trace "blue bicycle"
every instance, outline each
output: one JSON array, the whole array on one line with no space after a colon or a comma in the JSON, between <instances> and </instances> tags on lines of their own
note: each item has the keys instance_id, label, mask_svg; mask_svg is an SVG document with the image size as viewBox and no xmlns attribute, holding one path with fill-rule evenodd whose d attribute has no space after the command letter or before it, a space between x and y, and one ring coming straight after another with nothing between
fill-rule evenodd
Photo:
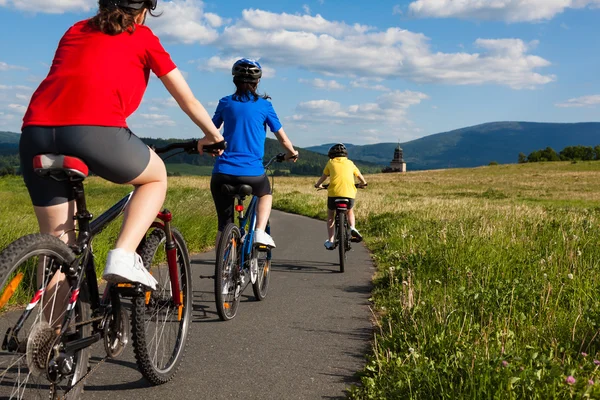
<instances>
[{"instance_id":1,"label":"blue bicycle","mask_svg":"<svg viewBox=\"0 0 600 400\"><path fill-rule=\"evenodd\" d=\"M222 233L217 246L215 268L215 294L217 311L221 320L225 321L233 319L237 312L242 293L251 282L256 300L262 301L266 298L270 280L271 250L268 246L253 245L254 234L257 216L258 197L252 196L245 215L244 214L244 202L247 196L251 195L253 189L249 186L243 184L237 186L223 185L222 190L233 197L234 209L238 214L239 226L232 222L227 224ZM273 162L281 162L285 160L285 154L280 153L269 160L265 167L266 171ZM265 232L270 234L270 223L267 223Z\"/></svg>"}]
</instances>

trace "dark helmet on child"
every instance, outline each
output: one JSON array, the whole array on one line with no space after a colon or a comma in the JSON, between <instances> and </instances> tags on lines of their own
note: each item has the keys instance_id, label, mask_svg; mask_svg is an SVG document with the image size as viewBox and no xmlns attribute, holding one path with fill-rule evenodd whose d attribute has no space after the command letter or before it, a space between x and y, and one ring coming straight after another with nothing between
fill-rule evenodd
<instances>
[{"instance_id":1,"label":"dark helmet on child","mask_svg":"<svg viewBox=\"0 0 600 400\"><path fill-rule=\"evenodd\" d=\"M337 143L330 147L328 154L329 158L332 159L338 157L347 157L348 155L347 149L344 144L340 143Z\"/></svg>"},{"instance_id":2,"label":"dark helmet on child","mask_svg":"<svg viewBox=\"0 0 600 400\"><path fill-rule=\"evenodd\" d=\"M102 7L109 7L111 6L115 7L128 8L138 10L145 7L151 10L155 10L157 5L158 0L100 0L98 4Z\"/></svg>"},{"instance_id":3,"label":"dark helmet on child","mask_svg":"<svg viewBox=\"0 0 600 400\"><path fill-rule=\"evenodd\" d=\"M234 63L232 70L232 74L234 77L234 81L238 81L246 83L257 83L262 76L262 69L260 65L257 61L251 59L243 58Z\"/></svg>"}]
</instances>

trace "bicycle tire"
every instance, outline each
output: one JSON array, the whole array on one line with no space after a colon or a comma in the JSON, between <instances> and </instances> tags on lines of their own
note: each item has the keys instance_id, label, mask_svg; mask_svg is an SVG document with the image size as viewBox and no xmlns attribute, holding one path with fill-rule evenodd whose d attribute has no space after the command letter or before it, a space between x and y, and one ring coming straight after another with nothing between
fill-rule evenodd
<instances>
[{"instance_id":1,"label":"bicycle tire","mask_svg":"<svg viewBox=\"0 0 600 400\"><path fill-rule=\"evenodd\" d=\"M257 280L252 285L255 298L260 301L264 300L266 298L270 282L271 268L271 249L264 251L258 251L253 248L253 258L257 258L258 270ZM270 234L270 222L267 222L266 233Z\"/></svg>"},{"instance_id":2,"label":"bicycle tire","mask_svg":"<svg viewBox=\"0 0 600 400\"><path fill-rule=\"evenodd\" d=\"M347 233L345 228L346 224L346 215L341 211L338 215L337 227L338 241L339 263L340 271L342 274L345 270L345 263L346 259L345 255L346 251L346 237Z\"/></svg>"},{"instance_id":3,"label":"bicycle tire","mask_svg":"<svg viewBox=\"0 0 600 400\"><path fill-rule=\"evenodd\" d=\"M39 357L40 349L50 350L55 339L54 329L46 320L61 321L67 311L69 283L64 280L64 307L55 307L58 296L46 292L28 315L13 344L18 347L11 351L6 347L0 351L0 398L19 399L64 397L68 392L68 398L81 398L84 384L75 385L88 372L89 348L85 348L75 353L72 373L54 383L53 388L44 371L47 366L47 358ZM13 242L0 253L0 333L3 341L7 336L7 327L14 327L18 319L38 288L36 271L40 262L49 263L57 263L56 268L74 262L76 257L69 247L59 239L49 234L32 234L20 238ZM75 322L87 321L91 315L84 281L80 290L79 298L75 305ZM90 336L90 324L77 325L70 338L77 339ZM43 304L54 304L49 316L44 316L44 310L50 310ZM46 257L41 261L35 259L39 257ZM36 333L31 336L34 327ZM45 296L51 296L47 301Z\"/></svg>"},{"instance_id":4,"label":"bicycle tire","mask_svg":"<svg viewBox=\"0 0 600 400\"><path fill-rule=\"evenodd\" d=\"M239 272L239 267L241 252L241 240L239 228L234 223L229 223L224 229L220 238L217 249L215 265L215 284L214 284L216 308L220 319L226 321L233 319L237 312L241 296L241 286Z\"/></svg>"},{"instance_id":5,"label":"bicycle tire","mask_svg":"<svg viewBox=\"0 0 600 400\"><path fill-rule=\"evenodd\" d=\"M133 347L137 364L143 376L150 382L155 385L163 384L171 380L177 373L185 353L190 322L192 314L192 287L191 268L187 246L181 233L177 229L171 228L177 251L177 262L179 269L180 288L183 298L181 309L173 304L167 256L165 249L166 235L162 229L154 229L145 239L138 250L146 267L158 281L157 290L134 296L132 300L132 314L131 319ZM169 339L167 329L172 333L175 339L163 348L158 347ZM166 319L170 317L174 319L171 324L167 325ZM156 323L157 327L153 329L150 323ZM157 326L164 321L164 325Z\"/></svg>"}]
</instances>

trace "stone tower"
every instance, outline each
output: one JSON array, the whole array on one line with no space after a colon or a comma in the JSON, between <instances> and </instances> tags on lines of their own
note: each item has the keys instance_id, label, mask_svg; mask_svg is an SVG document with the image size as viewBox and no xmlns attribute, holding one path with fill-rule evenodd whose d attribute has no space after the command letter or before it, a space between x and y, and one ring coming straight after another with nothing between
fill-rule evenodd
<instances>
[{"instance_id":1,"label":"stone tower","mask_svg":"<svg viewBox=\"0 0 600 400\"><path fill-rule=\"evenodd\" d=\"M400 143L395 149L393 159L390 163L390 166L384 169L382 172L402 172L402 173L406 172L406 163L403 159L403 150L400 146Z\"/></svg>"}]
</instances>

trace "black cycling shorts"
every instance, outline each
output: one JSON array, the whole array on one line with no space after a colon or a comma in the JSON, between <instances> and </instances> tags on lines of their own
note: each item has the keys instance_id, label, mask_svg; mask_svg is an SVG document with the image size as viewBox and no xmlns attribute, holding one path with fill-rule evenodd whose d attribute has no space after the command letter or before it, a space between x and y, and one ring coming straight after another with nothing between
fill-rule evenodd
<instances>
[{"instance_id":1,"label":"black cycling shorts","mask_svg":"<svg viewBox=\"0 0 600 400\"><path fill-rule=\"evenodd\" d=\"M355 199L351 198L341 197L328 197L327 205L329 210L334 210L336 209L336 205L335 200L340 199L344 199L349 200L349 203L347 208L348 210L352 209L354 205Z\"/></svg>"},{"instance_id":2,"label":"black cycling shorts","mask_svg":"<svg viewBox=\"0 0 600 400\"><path fill-rule=\"evenodd\" d=\"M233 197L222 192L221 189L222 185L226 184L234 186L242 184L248 185L252 187L252 194L258 197L266 195L272 194L270 183L266 174L258 176L237 176L217 173L212 175L210 186L211 191L218 217L218 230L222 232L226 225L230 222L234 222L233 205Z\"/></svg>"},{"instance_id":3,"label":"black cycling shorts","mask_svg":"<svg viewBox=\"0 0 600 400\"><path fill-rule=\"evenodd\" d=\"M23 129L19 145L19 150L22 174L31 198L33 205L42 207L62 204L74 199L72 187L68 181L59 182L51 178L44 178L37 175L33 168L33 159L36 155L46 153L62 154L76 157L85 162L91 172L114 183L123 184L131 181L140 175L146 168L150 160L150 151L147 145L127 128L92 126L75 126L53 127L28 126Z\"/></svg>"}]
</instances>

